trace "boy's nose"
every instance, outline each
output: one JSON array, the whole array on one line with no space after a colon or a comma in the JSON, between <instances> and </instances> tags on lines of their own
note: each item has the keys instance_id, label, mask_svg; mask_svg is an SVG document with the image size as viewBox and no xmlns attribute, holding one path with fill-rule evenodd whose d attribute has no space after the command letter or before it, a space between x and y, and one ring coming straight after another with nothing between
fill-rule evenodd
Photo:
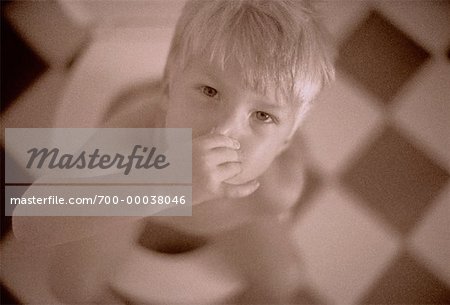
<instances>
[{"instance_id":1,"label":"boy's nose","mask_svg":"<svg viewBox=\"0 0 450 305\"><path fill-rule=\"evenodd\" d=\"M213 132L228 136L233 138L238 139L239 135L239 131L241 130L241 124L236 118L232 118L228 117L228 118L220 120L218 120L218 122L214 128L213 126Z\"/></svg>"},{"instance_id":2,"label":"boy's nose","mask_svg":"<svg viewBox=\"0 0 450 305\"><path fill-rule=\"evenodd\" d=\"M226 127L218 126L220 127L214 126L211 131L211 133L216 133L225 135L229 135L228 134L231 130L231 128L230 127Z\"/></svg>"},{"instance_id":3,"label":"boy's nose","mask_svg":"<svg viewBox=\"0 0 450 305\"><path fill-rule=\"evenodd\" d=\"M239 140L246 128L245 128L248 123L247 116L248 110L245 106L245 104L239 97L235 97L232 101L227 101L227 103L224 103L218 107L216 113L215 111L214 120L215 124L213 124L216 133L225 135L233 138Z\"/></svg>"}]
</instances>

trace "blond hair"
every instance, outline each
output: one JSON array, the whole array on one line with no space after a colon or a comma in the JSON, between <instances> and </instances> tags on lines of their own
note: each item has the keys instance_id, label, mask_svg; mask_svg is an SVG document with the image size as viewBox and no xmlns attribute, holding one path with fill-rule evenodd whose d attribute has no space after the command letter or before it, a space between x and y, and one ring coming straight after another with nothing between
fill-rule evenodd
<instances>
[{"instance_id":1,"label":"blond hair","mask_svg":"<svg viewBox=\"0 0 450 305\"><path fill-rule=\"evenodd\" d=\"M245 85L259 93L265 94L268 85L275 85L281 101L299 102L300 117L306 112L311 102L324 85L334 77L334 69L327 54L322 31L315 17L314 9L304 1L290 1L214 0L210 1L200 0L187 1L177 24L164 73L163 82L166 89L175 72L185 68L193 56L207 58L212 62L218 62L222 68L226 67L228 60L237 60L242 69Z\"/></svg>"}]
</instances>

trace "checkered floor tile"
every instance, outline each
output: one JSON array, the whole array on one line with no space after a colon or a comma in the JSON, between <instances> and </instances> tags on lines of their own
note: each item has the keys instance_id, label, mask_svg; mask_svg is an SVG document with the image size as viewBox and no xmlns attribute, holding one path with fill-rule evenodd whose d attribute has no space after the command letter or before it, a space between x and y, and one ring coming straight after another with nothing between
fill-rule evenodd
<instances>
[{"instance_id":1,"label":"checkered floor tile","mask_svg":"<svg viewBox=\"0 0 450 305\"><path fill-rule=\"evenodd\" d=\"M334 36L337 53L338 80L320 96L320 105L312 111L304 126L304 134L310 148L310 176L315 178L305 185L313 195L300 205L295 234L300 251L304 255L311 283L312 299L328 304L450 304L450 199L449 195L450 183L450 119L450 61L447 54L450 37L450 5L442 3L406 2L385 2L350 3L347 11L336 8L325 9L325 15L330 32Z\"/></svg>"}]
</instances>

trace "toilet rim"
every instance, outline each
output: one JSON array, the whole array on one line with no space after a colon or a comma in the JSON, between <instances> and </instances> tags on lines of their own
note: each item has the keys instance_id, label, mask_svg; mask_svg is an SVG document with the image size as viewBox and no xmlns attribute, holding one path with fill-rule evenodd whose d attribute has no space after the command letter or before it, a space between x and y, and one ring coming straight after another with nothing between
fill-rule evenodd
<instances>
[{"instance_id":1,"label":"toilet rim","mask_svg":"<svg viewBox=\"0 0 450 305\"><path fill-rule=\"evenodd\" d=\"M75 64L66 85L57 107L53 127L58 128L88 128L101 127L102 119L113 101L124 91L134 86L148 82L155 82L161 78L174 29L170 27L166 28L151 28L134 29L130 36L130 29L116 29L111 33L95 38Z\"/></svg>"}]
</instances>

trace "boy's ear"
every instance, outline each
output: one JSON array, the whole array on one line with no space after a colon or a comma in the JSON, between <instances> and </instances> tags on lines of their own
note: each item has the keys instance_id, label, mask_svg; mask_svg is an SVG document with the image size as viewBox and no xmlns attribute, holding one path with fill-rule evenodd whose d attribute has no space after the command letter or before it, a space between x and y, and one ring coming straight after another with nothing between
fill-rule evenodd
<instances>
[{"instance_id":1,"label":"boy's ear","mask_svg":"<svg viewBox=\"0 0 450 305\"><path fill-rule=\"evenodd\" d=\"M295 128L288 137L279 148L278 155L282 154L284 152L295 142L294 146L296 144L297 144L301 136L299 132L299 128Z\"/></svg>"},{"instance_id":2,"label":"boy's ear","mask_svg":"<svg viewBox=\"0 0 450 305\"><path fill-rule=\"evenodd\" d=\"M278 156L280 155L289 148L292 142L292 138L293 138L292 136L290 137L284 141L284 143L279 147L277 155Z\"/></svg>"},{"instance_id":3,"label":"boy's ear","mask_svg":"<svg viewBox=\"0 0 450 305\"><path fill-rule=\"evenodd\" d=\"M170 85L168 80L163 80L161 83L161 88L160 86L161 93L164 97L168 97L169 95L169 90Z\"/></svg>"},{"instance_id":4,"label":"boy's ear","mask_svg":"<svg viewBox=\"0 0 450 305\"><path fill-rule=\"evenodd\" d=\"M163 109L163 110L167 110L169 100L169 86L168 82L164 82L166 81L162 82L160 88L159 97L162 101L161 106Z\"/></svg>"}]
</instances>

